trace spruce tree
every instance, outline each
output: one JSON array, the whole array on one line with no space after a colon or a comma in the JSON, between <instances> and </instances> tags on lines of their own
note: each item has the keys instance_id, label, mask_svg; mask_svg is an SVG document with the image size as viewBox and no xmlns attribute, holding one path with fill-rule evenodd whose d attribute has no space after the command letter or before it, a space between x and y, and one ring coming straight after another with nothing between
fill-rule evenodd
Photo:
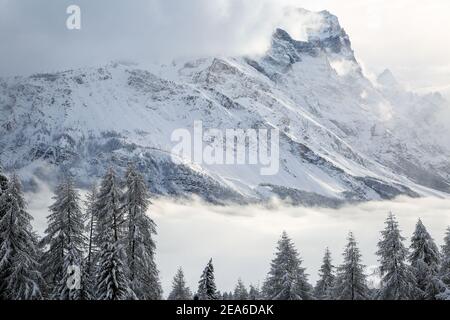
<instances>
[{"instance_id":1,"label":"spruce tree","mask_svg":"<svg viewBox=\"0 0 450 320\"><path fill-rule=\"evenodd\" d=\"M180 267L177 272L172 282L172 290L168 297L168 300L192 300L193 296L191 291L186 285L186 283L183 271L181 267Z\"/></svg>"},{"instance_id":2,"label":"spruce tree","mask_svg":"<svg viewBox=\"0 0 450 320\"><path fill-rule=\"evenodd\" d=\"M159 273L155 261L155 250L156 246L152 236L156 234L156 226L153 220L146 214L150 203L150 199L148 188L144 181L143 176L135 170L135 168L130 164L126 172L126 190L124 196L124 209L127 214L127 230L128 234L127 241L127 246L128 266L130 274L130 283L131 287L139 299L150 300L157 300L161 298L162 292L161 286L159 280Z\"/></svg>"},{"instance_id":3,"label":"spruce tree","mask_svg":"<svg viewBox=\"0 0 450 320\"><path fill-rule=\"evenodd\" d=\"M96 237L96 241L100 250L98 258L96 289L96 298L102 300L124 300L133 299L136 297L129 284L128 273L123 246L124 240L124 217L120 202L122 195L120 188L120 184L117 178L114 170L110 168L102 181L99 193L97 198L96 209L98 213L98 220Z\"/></svg>"},{"instance_id":4,"label":"spruce tree","mask_svg":"<svg viewBox=\"0 0 450 320\"><path fill-rule=\"evenodd\" d=\"M9 183L7 176L4 174L2 166L0 164L0 195L5 191L7 190L8 186L8 181Z\"/></svg>"},{"instance_id":5,"label":"spruce tree","mask_svg":"<svg viewBox=\"0 0 450 320\"><path fill-rule=\"evenodd\" d=\"M3 211L3 215L0 220L0 237L2 241L0 248L0 274L2 278L2 286L1 290L3 299L18 300L35 300L43 298L42 289L44 282L40 270L40 266L38 260L37 236L32 230L31 222L33 217L26 211L26 205L22 191L21 183L16 175L13 175L12 180L8 182L6 190L3 191L0 201Z\"/></svg>"},{"instance_id":6,"label":"spruce tree","mask_svg":"<svg viewBox=\"0 0 450 320\"><path fill-rule=\"evenodd\" d=\"M95 283L95 278L92 277L92 274L88 273L88 269L86 265L87 260L88 259L84 258L81 263L81 265L80 269L81 275L79 287L79 293L78 300L96 300Z\"/></svg>"},{"instance_id":7,"label":"spruce tree","mask_svg":"<svg viewBox=\"0 0 450 320\"><path fill-rule=\"evenodd\" d=\"M85 226L87 235L87 254L86 261L88 270L95 264L95 256L97 252L95 245L95 240L96 232L98 224L98 216L97 203L96 203L98 195L97 194L97 188L94 184L88 194L87 193L85 204L86 209L84 218L87 222Z\"/></svg>"},{"instance_id":8,"label":"spruce tree","mask_svg":"<svg viewBox=\"0 0 450 320\"><path fill-rule=\"evenodd\" d=\"M216 284L215 285L214 268L211 259L205 268L200 279L199 284L197 296L198 296L199 300L217 300L218 298Z\"/></svg>"},{"instance_id":9,"label":"spruce tree","mask_svg":"<svg viewBox=\"0 0 450 320\"><path fill-rule=\"evenodd\" d=\"M353 233L350 233L348 237L348 243L343 254L344 260L342 265L338 267L335 287L333 290L333 300L365 300L369 299L370 295L366 277L364 273L365 266L361 262L361 255L355 239Z\"/></svg>"},{"instance_id":10,"label":"spruce tree","mask_svg":"<svg viewBox=\"0 0 450 320\"><path fill-rule=\"evenodd\" d=\"M86 292L90 295L92 299L95 299L95 289L96 277L95 273L97 264L96 263L96 258L98 258L98 254L99 248L96 247L95 239L96 237L96 232L98 224L98 213L96 201L97 201L97 188L95 183L91 188L86 197L85 206L85 221L87 222L85 226L87 237L87 254L83 264L84 280L84 284Z\"/></svg>"},{"instance_id":11,"label":"spruce tree","mask_svg":"<svg viewBox=\"0 0 450 320\"><path fill-rule=\"evenodd\" d=\"M446 235L444 239L444 244L442 247L442 255L440 272L439 276L440 280L440 289L441 293L436 296L436 300L450 300L450 226L447 230Z\"/></svg>"},{"instance_id":12,"label":"spruce tree","mask_svg":"<svg viewBox=\"0 0 450 320\"><path fill-rule=\"evenodd\" d=\"M307 276L305 273L305 268L301 267L302 260L299 257L298 253L286 232L284 232L278 243L277 250L275 257L272 261L270 270L264 285L264 294L267 299L272 300L308 300L313 298L311 285L307 282Z\"/></svg>"},{"instance_id":13,"label":"spruce tree","mask_svg":"<svg viewBox=\"0 0 450 320\"><path fill-rule=\"evenodd\" d=\"M322 266L321 267L319 273L320 278L317 283L314 290L314 294L317 299L322 300L327 300L332 299L332 290L335 282L335 278L334 271L335 268L332 263L331 254L330 249L326 248Z\"/></svg>"},{"instance_id":14,"label":"spruce tree","mask_svg":"<svg viewBox=\"0 0 450 320\"><path fill-rule=\"evenodd\" d=\"M2 166L0 164L0 221L5 214L6 204L2 204L2 200L7 198L6 197L2 198L2 194L7 191L8 185L8 179L4 173L3 172ZM4 283L4 278L0 272L0 300L6 299L7 298L3 296L4 291L3 289L6 285L5 281ZM2 247L3 241L0 234L0 248Z\"/></svg>"},{"instance_id":15,"label":"spruce tree","mask_svg":"<svg viewBox=\"0 0 450 320\"><path fill-rule=\"evenodd\" d=\"M398 223L394 215L390 213L385 223L385 229L381 232L382 238L379 242L377 254L379 257L381 277L381 287L376 296L381 300L407 300L414 299L417 291L414 276L406 262L408 255L408 251L403 244L405 238L401 236Z\"/></svg>"},{"instance_id":16,"label":"spruce tree","mask_svg":"<svg viewBox=\"0 0 450 320\"><path fill-rule=\"evenodd\" d=\"M440 271L440 278L442 282L446 285L446 287L450 289L450 226L448 229L447 227L446 235L444 239L444 244L442 247L442 259Z\"/></svg>"},{"instance_id":17,"label":"spruce tree","mask_svg":"<svg viewBox=\"0 0 450 320\"><path fill-rule=\"evenodd\" d=\"M249 300L260 300L261 298L261 293L258 287L251 284L249 287Z\"/></svg>"},{"instance_id":18,"label":"spruce tree","mask_svg":"<svg viewBox=\"0 0 450 320\"><path fill-rule=\"evenodd\" d=\"M248 300L249 298L249 294L246 287L241 279L239 279L234 291L234 299L237 300Z\"/></svg>"},{"instance_id":19,"label":"spruce tree","mask_svg":"<svg viewBox=\"0 0 450 320\"><path fill-rule=\"evenodd\" d=\"M50 207L51 214L47 218L48 222L48 226L45 231L45 235L41 242L41 246L48 249L44 253L42 261L52 298L59 300L79 300L85 296L81 286L83 274L82 270L83 252L85 245L83 214L80 207L80 198L78 193L75 189L72 178L67 177L58 185L54 198L55 202ZM70 280L75 280L75 284L69 285Z\"/></svg>"},{"instance_id":20,"label":"spruce tree","mask_svg":"<svg viewBox=\"0 0 450 320\"><path fill-rule=\"evenodd\" d=\"M109 241L105 240L102 248L102 252L100 256L97 274L96 298L99 300L131 300L136 298L129 286L129 282L123 261L123 257L118 243L114 241L113 235L110 235Z\"/></svg>"},{"instance_id":21,"label":"spruce tree","mask_svg":"<svg viewBox=\"0 0 450 320\"><path fill-rule=\"evenodd\" d=\"M409 256L409 260L411 264L417 285L421 292L416 297L416 299L425 300L435 300L437 295L441 293L442 288L439 278L440 254L438 248L421 220L419 220L414 233L411 239L411 253Z\"/></svg>"}]
</instances>

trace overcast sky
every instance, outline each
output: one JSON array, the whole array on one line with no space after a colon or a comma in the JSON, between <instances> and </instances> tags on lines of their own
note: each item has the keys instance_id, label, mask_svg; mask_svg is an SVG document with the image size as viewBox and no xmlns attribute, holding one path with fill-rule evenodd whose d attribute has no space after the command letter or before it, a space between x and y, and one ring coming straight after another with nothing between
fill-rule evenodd
<instances>
[{"instance_id":1,"label":"overcast sky","mask_svg":"<svg viewBox=\"0 0 450 320\"><path fill-rule=\"evenodd\" d=\"M70 0L0 0L0 75L28 74L33 72L52 71L87 65L92 65L119 59L128 59L143 61L181 56L218 54L230 55L262 52L267 47L271 32L277 26L283 26L293 33L302 28L301 21L292 21L285 17L285 6L302 7L313 10L327 9L337 15L350 36L358 58L368 72L377 74L386 67L391 69L404 84L415 89L435 88L450 91L450 25L450 0L344 0L171 0ZM69 4L78 4L82 10L82 31L70 31L65 28L66 9Z\"/></svg>"}]
</instances>

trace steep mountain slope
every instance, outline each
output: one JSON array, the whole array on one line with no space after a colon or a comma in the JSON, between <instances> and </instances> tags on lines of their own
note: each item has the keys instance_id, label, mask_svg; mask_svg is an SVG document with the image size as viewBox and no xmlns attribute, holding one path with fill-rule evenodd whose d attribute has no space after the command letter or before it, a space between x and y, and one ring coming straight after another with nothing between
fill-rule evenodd
<instances>
[{"instance_id":1,"label":"steep mountain slope","mask_svg":"<svg viewBox=\"0 0 450 320\"><path fill-rule=\"evenodd\" d=\"M143 69L131 64L111 63L105 66L0 80L0 160L6 168L32 173L34 177L49 179L49 166L72 171L85 185L101 175L111 163L123 169L130 160L136 162L147 178L154 193L180 196L196 194L211 202L237 201L241 202L258 201L275 195L308 205L318 204L335 206L343 202L391 198L401 194L416 196L433 194L440 195L450 192L450 148L447 129L438 117L449 105L440 95L419 96L405 91L388 70L373 85L363 74L353 52L349 38L335 16L325 11L314 14L324 22L318 28L309 30L307 41L297 41L280 28L274 32L271 47L265 55L256 57L215 57L173 62L169 65L156 65ZM212 165L172 162L170 154L174 145L170 136L175 129L191 128L197 120L203 121L203 127L223 129L276 128L280 130L280 172L272 176L262 176L258 165Z\"/></svg>"}]
</instances>

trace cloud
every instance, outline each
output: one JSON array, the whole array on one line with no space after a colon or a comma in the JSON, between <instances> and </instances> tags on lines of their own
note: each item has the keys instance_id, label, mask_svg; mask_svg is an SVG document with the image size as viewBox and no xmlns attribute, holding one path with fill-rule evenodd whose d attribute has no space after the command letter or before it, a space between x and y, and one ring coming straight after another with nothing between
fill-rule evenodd
<instances>
[{"instance_id":1,"label":"cloud","mask_svg":"<svg viewBox=\"0 0 450 320\"><path fill-rule=\"evenodd\" d=\"M328 246L332 250L336 265L341 262L341 254L346 242L347 233L351 230L355 233L361 247L364 263L369 266L377 265L376 246L387 214L392 211L398 216L403 234L408 239L405 244L409 245L409 239L420 216L439 244L443 238L446 226L450 225L449 209L450 201L431 198L418 199L400 198L390 202L370 202L337 210L287 207L281 204L269 209L257 206L243 207L219 207L207 205L197 202L182 204L166 201L156 201L149 211L159 226L158 247L158 259L166 292L170 287L170 281L179 265L183 266L189 283L194 289L204 265L210 257L214 257L218 287L222 290L231 290L240 276L248 283L260 283L265 279L277 241L283 230L286 230L293 239L303 259L312 283L317 280L317 272L320 266L324 249Z\"/></svg>"},{"instance_id":2,"label":"cloud","mask_svg":"<svg viewBox=\"0 0 450 320\"><path fill-rule=\"evenodd\" d=\"M0 53L4 58L0 64L0 72L4 74L24 73L41 69L54 69L106 62L115 59L125 59L147 60L196 55L230 55L260 52L267 48L273 29L283 13L283 6L269 0L217 0L213 1L203 0L178 1L174 0L94 1L83 0L73 1L58 1L44 0L38 1L26 0L20 1L0 0L0 37L7 45L0 47ZM65 28L66 11L67 5L77 3L81 9L82 31L70 31Z\"/></svg>"},{"instance_id":3,"label":"cloud","mask_svg":"<svg viewBox=\"0 0 450 320\"><path fill-rule=\"evenodd\" d=\"M269 44L271 34L276 26L285 27L294 37L302 38L305 25L314 22L312 17L298 16L284 9L300 6L312 10L327 9L339 17L341 23L349 34L359 60L363 61L369 72L377 73L388 67L407 86L416 89L444 88L449 86L450 44L446 28L450 4L448 0L432 0L425 2L418 0L369 0L365 1L353 0L342 1L326 0L192 0L188 1L174 0L96 0L57 1L47 0L0 0L0 75L26 74L39 71L50 71L104 63L118 59L131 59L142 61L197 55L231 55L262 52ZM65 28L66 8L73 3L82 8L82 31L70 31Z\"/></svg>"},{"instance_id":4,"label":"cloud","mask_svg":"<svg viewBox=\"0 0 450 320\"><path fill-rule=\"evenodd\" d=\"M277 202L269 208L258 206L217 206L209 205L197 200L183 203L165 199L155 200L148 213L158 225L157 248L157 260L165 293L169 293L172 279L178 267L183 266L189 286L195 291L202 270L210 258L214 259L218 288L223 291L232 290L238 278L242 278L246 283L261 284L267 274L277 241L284 230L293 238L310 276L311 283L315 283L321 262L324 249L328 246L332 251L335 264L341 263L341 254L346 242L347 233L351 230L355 233L362 251L364 263L368 266L377 265L376 246L387 215L392 210L398 217L403 234L408 240L404 243L409 246L409 240L418 218L422 218L425 224L436 241L441 244L446 228L450 223L450 200L433 198L413 199L402 197L393 201L364 203L356 206L349 206L337 209L289 207ZM51 202L51 194L46 188L39 195L28 194L30 212L35 218L35 226L41 234L45 227L45 218L48 206Z\"/></svg>"}]
</instances>

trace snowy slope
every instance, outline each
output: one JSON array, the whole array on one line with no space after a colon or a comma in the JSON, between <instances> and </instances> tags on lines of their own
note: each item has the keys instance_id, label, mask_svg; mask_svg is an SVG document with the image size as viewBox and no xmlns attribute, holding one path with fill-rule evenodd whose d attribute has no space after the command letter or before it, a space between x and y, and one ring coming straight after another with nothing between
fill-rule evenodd
<instances>
[{"instance_id":1,"label":"snowy slope","mask_svg":"<svg viewBox=\"0 0 450 320\"><path fill-rule=\"evenodd\" d=\"M104 66L22 77L0 79L0 160L6 168L20 170L41 178L49 178L48 166L72 171L84 185L101 175L110 164L124 168L130 160L135 161L145 173L153 192L159 194L182 195L197 194L209 201L218 202L235 201L241 202L256 201L275 195L308 205L319 204L335 206L342 202L392 198L400 194L416 196L433 194L443 196L450 191L450 141L445 123L438 115L448 109L448 103L438 94L421 96L404 90L389 71L384 72L374 85L364 76L352 50L349 37L341 27L336 17L325 11L314 14L323 21L319 29L309 30L308 41L297 41L280 28L274 32L271 47L265 55L256 57L215 57L176 61L169 65L154 65L146 68L124 63L111 63ZM191 128L195 120L202 120L204 128L277 128L281 131L280 172L273 176L261 176L258 166L243 165L235 166L218 165L214 166L172 163L170 154L173 144L170 139L172 131L179 128Z\"/></svg>"}]
</instances>

